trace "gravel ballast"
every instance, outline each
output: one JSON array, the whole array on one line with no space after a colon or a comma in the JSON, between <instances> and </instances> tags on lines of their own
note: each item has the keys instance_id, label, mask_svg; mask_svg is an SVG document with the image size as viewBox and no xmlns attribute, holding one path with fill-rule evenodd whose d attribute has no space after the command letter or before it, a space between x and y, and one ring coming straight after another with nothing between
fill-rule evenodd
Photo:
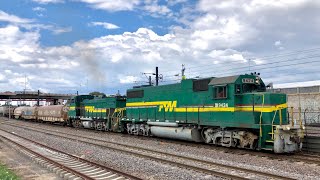
<instances>
[{"instance_id":1,"label":"gravel ballast","mask_svg":"<svg viewBox=\"0 0 320 180\"><path fill-rule=\"evenodd\" d=\"M119 143L120 142L125 144L148 148L170 153L175 153L180 155L203 159L224 164L248 168L251 169L263 171L299 179L319 179L320 175L319 166L312 164L297 162L289 162L290 156L288 156L288 161L280 161L263 157L250 155L250 150L248 153L241 155L227 153L220 150L191 146L182 145L177 143L168 143L164 140L153 138L146 138L140 139L134 136L133 137L121 134L104 132L98 133L94 131L80 130L72 128L42 124L38 124L26 122L14 121L34 127L45 128L59 132L65 132L75 134L80 134L83 136L98 138ZM104 162L111 167L129 172L144 179L166 179L170 178L179 179L215 179L216 177L195 172L152 161L122 153L117 152L103 148L88 145L84 143L76 142L39 133L16 128L2 124L1 127L5 127L5 129L16 132L16 133L51 146L60 150L65 151L94 160L99 160L100 162Z\"/></svg>"},{"instance_id":2,"label":"gravel ballast","mask_svg":"<svg viewBox=\"0 0 320 180\"><path fill-rule=\"evenodd\" d=\"M69 140L47 135L40 133L27 131L22 129L18 129L7 126L6 129L7 130L23 136L30 139L47 145L53 148L70 153L74 155L104 164L112 168L129 173L135 176L139 177L143 179L220 179L220 178L183 169L178 167L174 167L170 165L160 163L143 158L141 158L116 151L111 150L94 146L79 142Z\"/></svg>"}]
</instances>

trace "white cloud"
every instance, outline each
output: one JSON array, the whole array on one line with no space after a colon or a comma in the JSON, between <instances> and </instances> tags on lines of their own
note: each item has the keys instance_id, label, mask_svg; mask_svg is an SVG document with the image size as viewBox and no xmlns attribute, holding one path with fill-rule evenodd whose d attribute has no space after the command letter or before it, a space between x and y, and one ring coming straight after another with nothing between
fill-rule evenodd
<instances>
[{"instance_id":1,"label":"white cloud","mask_svg":"<svg viewBox=\"0 0 320 180\"><path fill-rule=\"evenodd\" d=\"M102 26L106 29L116 29L120 28L120 27L114 24L106 22L93 22L88 25L98 26Z\"/></svg>"},{"instance_id":2,"label":"white cloud","mask_svg":"<svg viewBox=\"0 0 320 180\"><path fill-rule=\"evenodd\" d=\"M281 41L276 41L276 42L273 44L277 47L282 45Z\"/></svg>"},{"instance_id":3,"label":"white cloud","mask_svg":"<svg viewBox=\"0 0 320 180\"><path fill-rule=\"evenodd\" d=\"M140 77L128 76L123 76L125 77L119 76L120 82L120 83L124 84L129 83L133 84L131 83L134 82L138 80L139 78Z\"/></svg>"},{"instance_id":4,"label":"white cloud","mask_svg":"<svg viewBox=\"0 0 320 180\"><path fill-rule=\"evenodd\" d=\"M32 8L33 11L37 11L42 12L46 11L46 8L40 7L39 6L37 7Z\"/></svg>"},{"instance_id":5,"label":"white cloud","mask_svg":"<svg viewBox=\"0 0 320 180\"><path fill-rule=\"evenodd\" d=\"M0 81L1 81L5 80L5 76L1 74L0 75Z\"/></svg>"},{"instance_id":6,"label":"white cloud","mask_svg":"<svg viewBox=\"0 0 320 180\"><path fill-rule=\"evenodd\" d=\"M89 4L90 6L91 7L97 9L102 9L104 10L113 12L114 11L122 11L133 10L136 6L140 4L140 0L102 0L76 0Z\"/></svg>"},{"instance_id":7,"label":"white cloud","mask_svg":"<svg viewBox=\"0 0 320 180\"><path fill-rule=\"evenodd\" d=\"M212 58L214 64L234 63L246 64L249 61L244 57L243 53L244 54L243 52L239 52L235 50L230 49L226 49L224 50L215 50L211 51L208 55L211 59Z\"/></svg>"},{"instance_id":8,"label":"white cloud","mask_svg":"<svg viewBox=\"0 0 320 180\"><path fill-rule=\"evenodd\" d=\"M36 32L27 32L25 33L20 31L19 27L11 25L8 26L3 28L0 28L0 60L3 59L7 59L14 62L21 62L26 61L31 59L30 54L35 53L35 52L38 48L38 42L40 35Z\"/></svg>"},{"instance_id":9,"label":"white cloud","mask_svg":"<svg viewBox=\"0 0 320 180\"><path fill-rule=\"evenodd\" d=\"M102 87L109 88L109 93L132 86L133 81L148 81L144 76L140 76L142 72L153 73L155 66L159 66L160 71L163 75L165 83L176 82L175 74L179 73L181 64L186 64L186 77L193 77L223 76L235 74L246 73L252 71L262 72L262 78L267 76L267 81L274 79L279 83L298 81L295 74L288 76L287 72L298 73L294 66L276 65L284 59L289 59L293 57L277 58L263 58L261 54L269 54L276 51L285 44L287 50L289 45L296 46L300 48L310 46L314 43L318 45L320 40L318 36L319 28L318 23L319 19L317 15L319 6L308 1L294 1L266 1L264 5L258 1L233 0L219 1L203 0L198 2L196 7L187 8L181 11L184 17L180 19L184 26L172 26L169 32L161 35L148 28L140 28L135 31L112 35L107 35L87 40L80 40L65 46L39 47L39 29L54 28L48 25L37 26L31 22L28 29L21 30L21 25L10 25L0 29L0 58L1 64L0 73L13 82L23 79L24 74L32 75L36 78L30 79L30 86L34 89L45 87L51 91L57 91L74 92L80 88L88 81L90 90L98 90ZM142 10L143 12L156 13L157 8L143 9L149 5L153 5L152 1L141 3L137 1L121 1L125 4L118 3L114 1L82 0L92 7L109 11L128 10ZM309 67L302 69L317 73L317 66L308 65L309 58L302 61ZM304 75L302 71L300 79L320 78L320 74ZM12 83L0 83L0 89L9 89L16 86ZM100 25L106 28L115 27L105 22L95 22L89 25ZM164 10L162 14L166 17L170 14L169 10ZM267 63L275 63L270 65L263 65ZM282 68L288 67L288 71ZM304 22L303 27L300 22Z\"/></svg>"},{"instance_id":10,"label":"white cloud","mask_svg":"<svg viewBox=\"0 0 320 180\"><path fill-rule=\"evenodd\" d=\"M0 10L0 21L3 21L11 23L30 23L34 21L35 20L29 19L21 18L17 16L13 15L11 15L5 12Z\"/></svg>"},{"instance_id":11,"label":"white cloud","mask_svg":"<svg viewBox=\"0 0 320 180\"><path fill-rule=\"evenodd\" d=\"M63 0L31 0L40 4L44 4L55 3L62 3L65 1Z\"/></svg>"},{"instance_id":12,"label":"white cloud","mask_svg":"<svg viewBox=\"0 0 320 180\"><path fill-rule=\"evenodd\" d=\"M72 27L61 27L56 25L40 24L36 24L32 23L34 24L22 24L18 25L26 29L31 31L34 30L38 31L41 30L47 30L51 31L54 35L58 35L58 34L70 32L72 31Z\"/></svg>"},{"instance_id":13,"label":"white cloud","mask_svg":"<svg viewBox=\"0 0 320 180\"><path fill-rule=\"evenodd\" d=\"M174 5L182 3L185 3L189 0L166 0L169 6L174 6Z\"/></svg>"},{"instance_id":14,"label":"white cloud","mask_svg":"<svg viewBox=\"0 0 320 180\"><path fill-rule=\"evenodd\" d=\"M278 48L280 50L284 50L285 48L284 49L283 45L281 41L276 41L274 44L274 46Z\"/></svg>"},{"instance_id":15,"label":"white cloud","mask_svg":"<svg viewBox=\"0 0 320 180\"><path fill-rule=\"evenodd\" d=\"M153 16L157 17L164 16L169 16L169 17L173 15L173 14L170 9L166 6L164 5L160 5L156 3L158 2L154 1L153 3L148 4L144 6L144 10L148 12Z\"/></svg>"},{"instance_id":16,"label":"white cloud","mask_svg":"<svg viewBox=\"0 0 320 180\"><path fill-rule=\"evenodd\" d=\"M0 21L4 21L15 26L17 26L25 28L28 30L32 30L36 29L36 31L40 30L41 29L45 29L53 32L53 34L59 34L63 33L70 32L72 31L72 27L60 27L56 25L37 24L33 19L29 19L23 18L13 15L7 13L0 10ZM9 32L4 32L7 33ZM15 32L14 30L13 32Z\"/></svg>"},{"instance_id":17,"label":"white cloud","mask_svg":"<svg viewBox=\"0 0 320 180\"><path fill-rule=\"evenodd\" d=\"M276 88L286 88L301 87L312 86L316 86L320 85L320 80L316 80L314 81L305 81L290 83L283 83L277 84L273 87Z\"/></svg>"},{"instance_id":18,"label":"white cloud","mask_svg":"<svg viewBox=\"0 0 320 180\"><path fill-rule=\"evenodd\" d=\"M53 34L58 34L70 32L72 31L72 27L52 27L52 26L49 28L47 28L53 32Z\"/></svg>"}]
</instances>

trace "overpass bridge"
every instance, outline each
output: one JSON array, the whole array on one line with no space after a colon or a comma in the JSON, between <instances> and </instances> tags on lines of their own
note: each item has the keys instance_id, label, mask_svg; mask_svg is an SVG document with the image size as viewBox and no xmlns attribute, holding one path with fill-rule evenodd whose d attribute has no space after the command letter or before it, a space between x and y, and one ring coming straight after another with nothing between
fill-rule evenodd
<instances>
[{"instance_id":1,"label":"overpass bridge","mask_svg":"<svg viewBox=\"0 0 320 180\"><path fill-rule=\"evenodd\" d=\"M39 105L39 101L43 101L52 102L53 104L57 104L58 101L62 100L66 100L70 99L76 95L74 94L65 94L47 93L43 93L39 91L17 91L11 92L8 91L4 92L0 92L0 101L37 101Z\"/></svg>"}]
</instances>

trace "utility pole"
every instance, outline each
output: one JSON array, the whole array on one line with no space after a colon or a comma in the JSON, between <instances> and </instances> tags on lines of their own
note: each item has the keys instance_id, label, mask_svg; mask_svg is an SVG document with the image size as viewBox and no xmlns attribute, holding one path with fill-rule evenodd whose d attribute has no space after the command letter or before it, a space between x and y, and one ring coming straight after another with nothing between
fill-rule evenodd
<instances>
[{"instance_id":1,"label":"utility pole","mask_svg":"<svg viewBox=\"0 0 320 180\"><path fill-rule=\"evenodd\" d=\"M156 67L156 86L158 86L159 80L158 67Z\"/></svg>"},{"instance_id":2,"label":"utility pole","mask_svg":"<svg viewBox=\"0 0 320 180\"><path fill-rule=\"evenodd\" d=\"M184 72L185 74L185 66L186 65L182 64L182 68L181 73L182 80L185 80L186 78Z\"/></svg>"},{"instance_id":3,"label":"utility pole","mask_svg":"<svg viewBox=\"0 0 320 180\"><path fill-rule=\"evenodd\" d=\"M25 99L26 89L27 78L25 73L25 80L24 85L25 85L24 89L23 93L24 91L23 95L24 93L24 97ZM23 104L25 104L25 101L23 99Z\"/></svg>"},{"instance_id":4,"label":"utility pole","mask_svg":"<svg viewBox=\"0 0 320 180\"><path fill-rule=\"evenodd\" d=\"M10 113L11 109L10 111L11 100L9 96L9 108L8 106L9 114L9 121L11 118L11 111Z\"/></svg>"},{"instance_id":5,"label":"utility pole","mask_svg":"<svg viewBox=\"0 0 320 180\"><path fill-rule=\"evenodd\" d=\"M40 96L40 90L38 90L37 96L38 94L37 101L37 106L41 105L40 104L39 102Z\"/></svg>"},{"instance_id":6,"label":"utility pole","mask_svg":"<svg viewBox=\"0 0 320 180\"><path fill-rule=\"evenodd\" d=\"M151 87L152 83L153 85L152 80L152 76L147 76L147 74L150 74L156 76L155 79L156 83L155 84L157 87L159 84L159 80L163 80L163 78L162 74L159 74L159 71L157 66L156 68L156 72L154 73L141 73L143 74L147 77L145 78L148 78L148 83Z\"/></svg>"},{"instance_id":7,"label":"utility pole","mask_svg":"<svg viewBox=\"0 0 320 180\"><path fill-rule=\"evenodd\" d=\"M153 85L152 84L151 80L151 76L149 76L149 86Z\"/></svg>"}]
</instances>

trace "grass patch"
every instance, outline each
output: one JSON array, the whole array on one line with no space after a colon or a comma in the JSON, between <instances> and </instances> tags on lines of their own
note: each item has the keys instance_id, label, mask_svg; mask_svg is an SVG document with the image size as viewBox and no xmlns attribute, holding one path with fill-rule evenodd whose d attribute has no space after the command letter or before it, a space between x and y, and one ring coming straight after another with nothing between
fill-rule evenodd
<instances>
[{"instance_id":1,"label":"grass patch","mask_svg":"<svg viewBox=\"0 0 320 180\"><path fill-rule=\"evenodd\" d=\"M0 179L3 180L19 180L19 178L14 172L10 170L6 167L4 165L0 164Z\"/></svg>"}]
</instances>

